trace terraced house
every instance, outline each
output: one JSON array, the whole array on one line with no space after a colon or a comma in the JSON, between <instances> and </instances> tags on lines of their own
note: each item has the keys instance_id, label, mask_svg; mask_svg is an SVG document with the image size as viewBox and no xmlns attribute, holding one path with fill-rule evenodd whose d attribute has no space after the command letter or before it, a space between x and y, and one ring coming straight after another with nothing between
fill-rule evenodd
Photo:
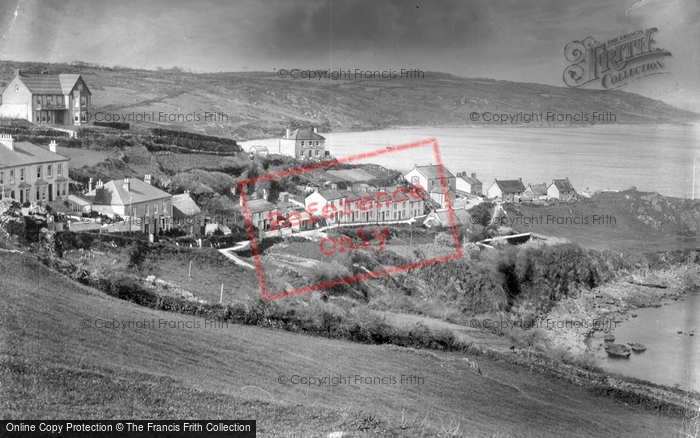
<instances>
[{"instance_id":1,"label":"terraced house","mask_svg":"<svg viewBox=\"0 0 700 438\"><path fill-rule=\"evenodd\" d=\"M133 231L139 230L145 233L157 234L161 230L166 230L172 228L173 222L173 208L172 195L151 185L151 175L145 175L144 181L126 178L105 183L98 181L94 189L90 186L90 191L81 198L91 203L92 210L110 216L117 215L129 219L134 226Z\"/></svg>"},{"instance_id":2,"label":"terraced house","mask_svg":"<svg viewBox=\"0 0 700 438\"><path fill-rule=\"evenodd\" d=\"M0 107L0 114L3 118L22 119L39 124L45 123L61 125L80 125L85 123L91 110L91 93L80 74L23 74L17 69L14 77L5 87L2 91L2 103Z\"/></svg>"},{"instance_id":3,"label":"terraced house","mask_svg":"<svg viewBox=\"0 0 700 438\"><path fill-rule=\"evenodd\" d=\"M0 134L0 199L13 199L21 203L30 202L51 202L57 199L66 199L69 191L68 164L70 159L61 155L56 152L56 144L54 140L47 148L38 146L28 142L15 142L12 135Z\"/></svg>"}]
</instances>

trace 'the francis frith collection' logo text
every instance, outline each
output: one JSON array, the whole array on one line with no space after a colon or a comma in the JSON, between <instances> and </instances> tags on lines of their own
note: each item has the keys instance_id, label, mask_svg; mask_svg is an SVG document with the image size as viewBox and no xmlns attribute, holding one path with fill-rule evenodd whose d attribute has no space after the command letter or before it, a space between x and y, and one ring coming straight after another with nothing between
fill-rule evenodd
<instances>
[{"instance_id":1,"label":"'the francis frith collection' logo text","mask_svg":"<svg viewBox=\"0 0 700 438\"><path fill-rule=\"evenodd\" d=\"M665 73L664 57L673 55L668 51L657 47L653 36L659 29L650 28L622 35L602 43L590 37L580 41L573 41L565 46L565 56L567 60L573 63L565 69L563 77L565 83L570 87L578 87L599 85L603 90L609 90L621 87L637 79L654 75Z\"/></svg>"}]
</instances>

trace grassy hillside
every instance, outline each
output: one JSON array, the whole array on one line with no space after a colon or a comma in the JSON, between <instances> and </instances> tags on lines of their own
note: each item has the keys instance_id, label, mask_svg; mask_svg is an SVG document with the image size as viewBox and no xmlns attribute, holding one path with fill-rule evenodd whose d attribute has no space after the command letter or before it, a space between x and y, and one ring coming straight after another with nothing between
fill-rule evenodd
<instances>
[{"instance_id":1,"label":"grassy hillside","mask_svg":"<svg viewBox=\"0 0 700 438\"><path fill-rule=\"evenodd\" d=\"M677 198L665 197L658 194L629 190L617 193L600 193L590 199L585 199L573 204L562 204L550 206L534 206L526 204L511 205L508 209L508 216L500 221L506 226L510 226L519 232L537 232L548 236L565 238L584 247L602 250L608 249L637 252L665 251L679 249L695 249L700 243L699 237L700 227L700 202Z\"/></svg>"},{"instance_id":2,"label":"grassy hillside","mask_svg":"<svg viewBox=\"0 0 700 438\"><path fill-rule=\"evenodd\" d=\"M127 69L95 68L83 65L21 63L7 61L0 64L0 82L7 83L12 77L14 68L37 72L46 67L49 73L64 72L81 72L92 92L95 111L127 115L160 112L171 116L199 114L202 121L171 122L166 119L139 125L191 130L241 139L263 138L283 135L285 128L314 125L322 131L369 130L400 126L432 126L473 125L469 113L487 111L507 114L551 112L562 114L610 112L616 115L615 123L670 123L697 120L699 115L672 107L662 102L620 91L604 92L484 79L468 79L442 73L428 72L421 79L347 80L327 81L279 78L276 72L258 72L197 74L178 71L158 71ZM205 112L226 114L226 120L203 120Z\"/></svg>"},{"instance_id":3,"label":"grassy hillside","mask_svg":"<svg viewBox=\"0 0 700 438\"><path fill-rule=\"evenodd\" d=\"M247 326L206 327L204 319L155 311L121 301L69 281L27 256L0 252L0 299L4 304L0 309L0 414L4 418L256 418L261 436L300 437L325 436L336 429L350 432L350 436L454 436L522 436L668 436L681 426L681 421L593 395L583 388L514 366L479 358L482 375L475 374L457 354L420 352L394 347L360 345ZM281 385L278 376L363 376L376 377L417 375L425 379L422 385L351 384L334 386ZM97 328L96 321L155 321L156 327L116 329Z\"/></svg>"}]
</instances>

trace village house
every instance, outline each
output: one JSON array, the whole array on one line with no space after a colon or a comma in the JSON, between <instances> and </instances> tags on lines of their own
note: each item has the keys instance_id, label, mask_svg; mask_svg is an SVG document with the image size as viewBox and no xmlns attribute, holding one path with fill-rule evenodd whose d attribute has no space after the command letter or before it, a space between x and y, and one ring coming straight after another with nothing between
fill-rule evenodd
<instances>
[{"instance_id":1,"label":"village house","mask_svg":"<svg viewBox=\"0 0 700 438\"><path fill-rule=\"evenodd\" d=\"M561 200L566 200L571 199L576 197L576 192L572 185L568 178L562 179L554 179L547 189L547 195L549 198L553 198Z\"/></svg>"},{"instance_id":2,"label":"village house","mask_svg":"<svg viewBox=\"0 0 700 438\"><path fill-rule=\"evenodd\" d=\"M439 166L430 165L420 166L415 165L413 169L403 176L413 186L419 185L423 187L432 199L439 203L442 209L447 209L445 191L442 184ZM456 179L455 175L443 166L443 171L446 181L450 200L453 201L456 190Z\"/></svg>"},{"instance_id":3,"label":"village house","mask_svg":"<svg viewBox=\"0 0 700 438\"><path fill-rule=\"evenodd\" d=\"M95 188L89 187L89 192L81 198L91 203L93 211L112 217L116 215L129 220L133 231L141 231L148 234L157 234L161 230L166 230L172 228L173 219L173 212L172 195L151 185L151 175L145 175L144 181L126 178L105 183L98 181Z\"/></svg>"},{"instance_id":4,"label":"village house","mask_svg":"<svg viewBox=\"0 0 700 438\"><path fill-rule=\"evenodd\" d=\"M523 195L525 188L520 177L518 180L499 180L495 179L491 186L487 190L487 198L492 199L500 199L505 202L517 202Z\"/></svg>"},{"instance_id":5,"label":"village house","mask_svg":"<svg viewBox=\"0 0 700 438\"><path fill-rule=\"evenodd\" d=\"M80 125L87 122L87 116L91 111L91 93L80 74L23 74L17 69L14 77L5 87L2 91L2 102L0 106L0 118L23 119L37 124L46 123L61 125Z\"/></svg>"},{"instance_id":6,"label":"village house","mask_svg":"<svg viewBox=\"0 0 700 438\"><path fill-rule=\"evenodd\" d=\"M265 199L254 199L246 201L246 204L251 221L251 224L260 231L269 231L271 227L271 217L275 218L279 212L277 206Z\"/></svg>"},{"instance_id":7,"label":"village house","mask_svg":"<svg viewBox=\"0 0 700 438\"><path fill-rule=\"evenodd\" d=\"M409 188L395 186L381 189L373 193L366 192L340 191L336 189L329 189L315 192L308 196L305 201L307 210L317 216L326 218L326 224L344 224L374 222L397 221L406 220L410 218L423 215L425 200L416 196L410 196Z\"/></svg>"},{"instance_id":8,"label":"village house","mask_svg":"<svg viewBox=\"0 0 700 438\"><path fill-rule=\"evenodd\" d=\"M297 129L291 132L287 128L285 137L279 139L279 154L291 156L299 159L304 158L322 159L326 155L325 144L326 138L317 133L317 129L313 127L313 130L307 129Z\"/></svg>"},{"instance_id":9,"label":"village house","mask_svg":"<svg viewBox=\"0 0 700 438\"><path fill-rule=\"evenodd\" d=\"M476 174L471 172L471 176L468 176L466 172L458 172L456 176L456 190L457 194L464 196L468 195L481 196L483 191L482 182L476 178Z\"/></svg>"},{"instance_id":10,"label":"village house","mask_svg":"<svg viewBox=\"0 0 700 438\"><path fill-rule=\"evenodd\" d=\"M327 224L336 224L340 223L341 217L340 215L332 215L332 211L342 211L345 200L345 195L336 189L325 189L327 190L316 191L312 193L305 198L305 206L306 210L317 216L325 217ZM347 220L343 218L342 220Z\"/></svg>"},{"instance_id":11,"label":"village house","mask_svg":"<svg viewBox=\"0 0 700 438\"><path fill-rule=\"evenodd\" d=\"M201 226L201 210L190 196L189 191L185 191L184 194L175 195L172 197L173 215L173 223L175 227L185 230L188 234L194 234L194 230Z\"/></svg>"},{"instance_id":12,"label":"village house","mask_svg":"<svg viewBox=\"0 0 700 438\"><path fill-rule=\"evenodd\" d=\"M15 142L11 135L0 134L0 199L14 199L22 204L26 202L51 202L57 199L66 199L69 193L68 164L70 159L61 155L56 152L56 144L53 140L47 149L28 142Z\"/></svg>"},{"instance_id":13,"label":"village house","mask_svg":"<svg viewBox=\"0 0 700 438\"><path fill-rule=\"evenodd\" d=\"M546 199L547 195L547 186L546 182L541 184L528 184L528 186L523 193L522 200L531 200Z\"/></svg>"}]
</instances>

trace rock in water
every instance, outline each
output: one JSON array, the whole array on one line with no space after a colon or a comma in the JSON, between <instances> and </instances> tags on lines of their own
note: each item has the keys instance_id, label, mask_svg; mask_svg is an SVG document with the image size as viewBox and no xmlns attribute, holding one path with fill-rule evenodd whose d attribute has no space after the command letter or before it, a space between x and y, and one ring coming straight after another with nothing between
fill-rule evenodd
<instances>
[{"instance_id":1,"label":"rock in water","mask_svg":"<svg viewBox=\"0 0 700 438\"><path fill-rule=\"evenodd\" d=\"M642 352L647 350L646 346L640 343L635 342L633 343L628 343L633 351L638 352Z\"/></svg>"},{"instance_id":2,"label":"rock in water","mask_svg":"<svg viewBox=\"0 0 700 438\"><path fill-rule=\"evenodd\" d=\"M627 346L623 344L609 344L605 346L605 350L608 355L619 357L629 357L631 353L631 349Z\"/></svg>"},{"instance_id":3,"label":"rock in water","mask_svg":"<svg viewBox=\"0 0 700 438\"><path fill-rule=\"evenodd\" d=\"M604 341L607 342L614 342L615 340L615 338L613 334L611 333L606 333L604 337Z\"/></svg>"}]
</instances>

